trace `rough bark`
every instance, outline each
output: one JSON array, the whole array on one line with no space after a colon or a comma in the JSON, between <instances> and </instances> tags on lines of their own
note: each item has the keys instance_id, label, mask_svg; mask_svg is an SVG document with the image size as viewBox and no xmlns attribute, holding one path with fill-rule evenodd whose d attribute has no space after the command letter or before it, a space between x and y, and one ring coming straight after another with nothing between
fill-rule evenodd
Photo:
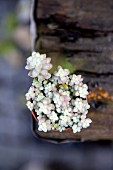
<instances>
[{"instance_id":1,"label":"rough bark","mask_svg":"<svg viewBox=\"0 0 113 170\"><path fill-rule=\"evenodd\" d=\"M113 140L113 0L97 0L93 1L89 0L45 0L35 0L33 14L33 19L35 24L36 30L36 38L34 41L34 46L35 50L43 53L47 53L48 56L52 58L53 65L55 70L58 64L63 66L69 68L73 73L80 74L84 77L84 81L89 85L90 94L88 97L89 103L91 104L91 108L88 115L93 121L92 125L88 128L83 130L79 133L70 137L68 134L67 138L75 140L79 138L81 140L104 140L102 139Z\"/></svg>"}]
</instances>

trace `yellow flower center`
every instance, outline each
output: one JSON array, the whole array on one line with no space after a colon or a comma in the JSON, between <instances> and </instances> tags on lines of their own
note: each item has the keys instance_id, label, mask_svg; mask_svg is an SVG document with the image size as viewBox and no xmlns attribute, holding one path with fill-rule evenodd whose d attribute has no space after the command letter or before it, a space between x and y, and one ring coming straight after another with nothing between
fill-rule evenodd
<instances>
[{"instance_id":1,"label":"yellow flower center","mask_svg":"<svg viewBox=\"0 0 113 170\"><path fill-rule=\"evenodd\" d=\"M57 87L57 89L61 89L63 86L63 88L67 88L69 86L66 84L59 84L55 87Z\"/></svg>"}]
</instances>

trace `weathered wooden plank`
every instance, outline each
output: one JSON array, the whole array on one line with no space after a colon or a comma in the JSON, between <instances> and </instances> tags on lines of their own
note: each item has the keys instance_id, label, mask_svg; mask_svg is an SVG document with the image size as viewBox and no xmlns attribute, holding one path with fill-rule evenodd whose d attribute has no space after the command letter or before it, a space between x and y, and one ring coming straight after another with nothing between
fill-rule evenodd
<instances>
[{"instance_id":1,"label":"weathered wooden plank","mask_svg":"<svg viewBox=\"0 0 113 170\"><path fill-rule=\"evenodd\" d=\"M36 37L34 45L35 50L43 53L47 53L48 56L52 58L52 60L54 67L52 71L56 69L57 65L62 65L62 66L70 69L72 73L80 74L84 77L84 81L89 85L90 94L88 97L89 103L91 104L91 108L88 116L92 118L93 122L90 128L86 129L79 133L75 135L67 133L66 138L70 139L91 140L95 140L108 139L113 140L113 16L113 0L97 0L93 1L89 0L53 0L55 1L47 0L35 0L33 14L34 22L36 26Z\"/></svg>"},{"instance_id":2,"label":"weathered wooden plank","mask_svg":"<svg viewBox=\"0 0 113 170\"><path fill-rule=\"evenodd\" d=\"M112 0L107 0L109 1L103 0L97 0L93 1L89 0L66 0L56 0L52 1L48 0L47 1L43 0L40 0L35 3L38 3L37 14L37 19L39 18L43 19L47 18L51 16L61 16L65 23L66 22L72 22L77 23L77 26L86 28L99 30L104 31L109 31L113 30L113 21L112 17L113 13L113 4ZM60 23L62 21L61 19Z\"/></svg>"}]
</instances>

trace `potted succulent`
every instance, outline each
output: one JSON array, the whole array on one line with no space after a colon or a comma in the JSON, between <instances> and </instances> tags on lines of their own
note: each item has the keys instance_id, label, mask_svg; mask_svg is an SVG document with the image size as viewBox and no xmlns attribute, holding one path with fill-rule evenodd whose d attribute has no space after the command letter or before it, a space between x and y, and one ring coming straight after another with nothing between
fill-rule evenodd
<instances>
[{"instance_id":1,"label":"potted succulent","mask_svg":"<svg viewBox=\"0 0 113 170\"><path fill-rule=\"evenodd\" d=\"M70 74L69 70L68 69L64 69L60 66L58 66L58 70L57 70L52 74L49 73L49 70L52 68L51 59L46 57L46 54L41 54L37 52L33 52L31 56L27 59L27 64L25 68L29 71L28 75L34 79L30 88L26 94L27 106L32 113L33 117L33 121L35 122L35 133L39 136L48 139L58 140L61 139L68 139L69 135L74 133L75 134L79 132L84 128L86 128L91 125L89 124L92 122L90 118L87 118L87 114L90 107L87 101L88 89L87 85L83 83L83 79L80 75Z\"/></svg>"}]
</instances>

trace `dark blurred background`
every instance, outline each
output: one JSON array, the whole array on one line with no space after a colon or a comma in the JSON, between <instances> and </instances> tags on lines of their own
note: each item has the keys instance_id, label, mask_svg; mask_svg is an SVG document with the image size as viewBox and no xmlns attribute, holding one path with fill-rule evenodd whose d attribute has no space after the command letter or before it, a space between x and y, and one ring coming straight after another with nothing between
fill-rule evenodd
<instances>
[{"instance_id":1,"label":"dark blurred background","mask_svg":"<svg viewBox=\"0 0 113 170\"><path fill-rule=\"evenodd\" d=\"M113 146L112 141L85 142L76 142L56 145L56 144L49 143L38 139L33 135L32 130L31 115L25 104L25 99L24 95L27 91L31 83L31 79L27 75L27 71L24 69L25 65L26 59L30 54L31 50L30 29L30 18L31 0L0 0L0 65L0 170L113 170Z\"/></svg>"}]
</instances>

